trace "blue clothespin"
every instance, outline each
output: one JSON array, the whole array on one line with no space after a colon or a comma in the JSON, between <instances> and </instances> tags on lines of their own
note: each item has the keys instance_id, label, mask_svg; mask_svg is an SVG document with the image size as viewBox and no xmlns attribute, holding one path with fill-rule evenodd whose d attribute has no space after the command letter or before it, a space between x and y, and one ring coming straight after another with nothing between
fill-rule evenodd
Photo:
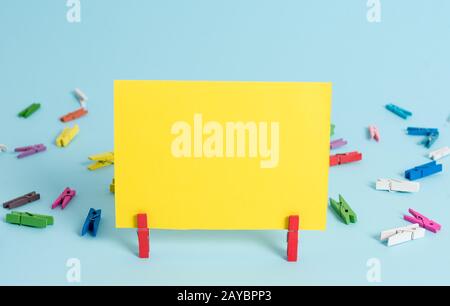
<instances>
[{"instance_id":1,"label":"blue clothespin","mask_svg":"<svg viewBox=\"0 0 450 306\"><path fill-rule=\"evenodd\" d=\"M410 116L412 116L412 114L411 112L401 108L393 104L388 104L387 106L386 104L386 109L387 109L400 117L404 119L406 119Z\"/></svg>"},{"instance_id":2,"label":"blue clothespin","mask_svg":"<svg viewBox=\"0 0 450 306\"><path fill-rule=\"evenodd\" d=\"M83 236L88 232L90 232L92 236L96 236L100 220L101 220L101 210L96 210L92 208L89 211L88 215L83 226L82 232L81 235Z\"/></svg>"},{"instance_id":3,"label":"blue clothespin","mask_svg":"<svg viewBox=\"0 0 450 306\"><path fill-rule=\"evenodd\" d=\"M408 135L419 136L426 136L426 138L421 142L426 148L430 148L436 141L439 137L439 130L435 128L426 128L408 127L407 130Z\"/></svg>"},{"instance_id":4,"label":"blue clothespin","mask_svg":"<svg viewBox=\"0 0 450 306\"><path fill-rule=\"evenodd\" d=\"M405 174L405 178L412 181L429 176L436 173L441 172L442 172L443 168L442 164L438 164L434 161L429 163L419 166L416 167L406 171Z\"/></svg>"},{"instance_id":5,"label":"blue clothespin","mask_svg":"<svg viewBox=\"0 0 450 306\"><path fill-rule=\"evenodd\" d=\"M422 144L427 148L430 148L436 141L439 137L439 133L435 134L432 134L426 137L421 143Z\"/></svg>"},{"instance_id":6,"label":"blue clothespin","mask_svg":"<svg viewBox=\"0 0 450 306\"><path fill-rule=\"evenodd\" d=\"M408 127L407 130L408 135L421 136L427 136L432 135L439 134L439 130L435 128L424 128L412 127Z\"/></svg>"}]
</instances>

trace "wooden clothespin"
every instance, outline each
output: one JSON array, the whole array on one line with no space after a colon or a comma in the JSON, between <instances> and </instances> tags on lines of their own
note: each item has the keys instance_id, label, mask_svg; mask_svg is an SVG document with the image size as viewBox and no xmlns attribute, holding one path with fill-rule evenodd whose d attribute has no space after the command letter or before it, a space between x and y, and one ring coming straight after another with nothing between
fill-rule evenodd
<instances>
[{"instance_id":1,"label":"wooden clothespin","mask_svg":"<svg viewBox=\"0 0 450 306\"><path fill-rule=\"evenodd\" d=\"M443 158L449 155L450 155L450 148L448 147L443 147L443 148L436 150L432 152L430 152L429 157L431 159L435 161Z\"/></svg>"},{"instance_id":2,"label":"wooden clothespin","mask_svg":"<svg viewBox=\"0 0 450 306\"><path fill-rule=\"evenodd\" d=\"M54 209L59 206L61 206L63 210L64 209L76 195L76 190L67 187L54 202L52 206L52 209Z\"/></svg>"},{"instance_id":3,"label":"wooden clothespin","mask_svg":"<svg viewBox=\"0 0 450 306\"><path fill-rule=\"evenodd\" d=\"M3 204L3 208L10 209L14 209L25 205L36 201L40 199L40 194L37 193L33 191L25 195L9 201Z\"/></svg>"},{"instance_id":4,"label":"wooden clothespin","mask_svg":"<svg viewBox=\"0 0 450 306\"><path fill-rule=\"evenodd\" d=\"M371 125L370 127L369 125L369 130L370 138L373 139L378 142L380 141L380 136L378 128L375 126Z\"/></svg>"},{"instance_id":5,"label":"wooden clothespin","mask_svg":"<svg viewBox=\"0 0 450 306\"><path fill-rule=\"evenodd\" d=\"M288 231L287 240L287 260L290 262L296 262L298 259L298 246L299 232L298 234L299 228L299 216L297 215L293 215L289 217Z\"/></svg>"},{"instance_id":6,"label":"wooden clothespin","mask_svg":"<svg viewBox=\"0 0 450 306\"><path fill-rule=\"evenodd\" d=\"M335 166L350 163L356 162L362 160L362 154L356 151L352 152L333 155L330 156L330 166Z\"/></svg>"},{"instance_id":7,"label":"wooden clothespin","mask_svg":"<svg viewBox=\"0 0 450 306\"><path fill-rule=\"evenodd\" d=\"M434 221L429 219L423 215L414 210L410 208L408 212L414 216L410 216L406 215L404 216L404 220L405 220L412 223L416 223L421 227L434 233L436 233L441 230L441 225Z\"/></svg>"},{"instance_id":8,"label":"wooden clothespin","mask_svg":"<svg viewBox=\"0 0 450 306\"><path fill-rule=\"evenodd\" d=\"M330 142L330 149L332 150L340 148L346 145L347 143L348 142L341 138Z\"/></svg>"},{"instance_id":9,"label":"wooden clothespin","mask_svg":"<svg viewBox=\"0 0 450 306\"><path fill-rule=\"evenodd\" d=\"M418 223L404 227L402 227L381 232L380 241L387 241L387 246L392 246L400 244L406 242L422 238L425 236L425 229L421 228Z\"/></svg>"},{"instance_id":10,"label":"wooden clothespin","mask_svg":"<svg viewBox=\"0 0 450 306\"><path fill-rule=\"evenodd\" d=\"M63 130L61 134L57 137L56 141L56 145L59 147L66 147L69 145L79 132L79 127L80 126L76 125L71 128L68 127Z\"/></svg>"},{"instance_id":11,"label":"wooden clothespin","mask_svg":"<svg viewBox=\"0 0 450 306\"><path fill-rule=\"evenodd\" d=\"M428 128L412 127L408 127L407 129L407 133L408 135L417 136L426 136L434 134L439 134L439 130L436 128Z\"/></svg>"},{"instance_id":12,"label":"wooden clothespin","mask_svg":"<svg viewBox=\"0 0 450 306\"><path fill-rule=\"evenodd\" d=\"M412 181L426 177L443 171L443 164L438 164L434 161L429 163L422 165L416 167L405 171L405 178L411 181Z\"/></svg>"},{"instance_id":13,"label":"wooden clothespin","mask_svg":"<svg viewBox=\"0 0 450 306\"><path fill-rule=\"evenodd\" d=\"M27 118L29 117L36 112L36 111L40 109L41 105L38 103L34 103L19 113L18 116L23 118Z\"/></svg>"},{"instance_id":14,"label":"wooden clothespin","mask_svg":"<svg viewBox=\"0 0 450 306\"><path fill-rule=\"evenodd\" d=\"M77 98L80 103L82 107L82 108L87 109L86 103L88 100L87 96L78 88L77 87L74 91L74 94L76 98Z\"/></svg>"},{"instance_id":15,"label":"wooden clothespin","mask_svg":"<svg viewBox=\"0 0 450 306\"><path fill-rule=\"evenodd\" d=\"M391 191L402 192L406 192L410 193L419 192L420 188L420 183L416 182L404 181L393 179L378 179L376 183L376 190Z\"/></svg>"},{"instance_id":16,"label":"wooden clothespin","mask_svg":"<svg viewBox=\"0 0 450 306\"><path fill-rule=\"evenodd\" d=\"M88 114L88 110L82 107L83 108L78 109L75 111L67 114L61 117L60 120L63 122L69 122L75 120L84 116L87 114Z\"/></svg>"},{"instance_id":17,"label":"wooden clothespin","mask_svg":"<svg viewBox=\"0 0 450 306\"><path fill-rule=\"evenodd\" d=\"M147 214L138 214L137 217L137 225L138 229L137 231L139 247L139 258L149 258L149 253L150 249L149 242L149 229L147 225Z\"/></svg>"},{"instance_id":18,"label":"wooden clothespin","mask_svg":"<svg viewBox=\"0 0 450 306\"><path fill-rule=\"evenodd\" d=\"M407 133L408 135L419 136L425 136L424 140L421 142L426 148L430 148L436 141L439 137L439 130L435 128L424 128L412 127L408 127L407 129Z\"/></svg>"},{"instance_id":19,"label":"wooden clothespin","mask_svg":"<svg viewBox=\"0 0 450 306\"><path fill-rule=\"evenodd\" d=\"M24 147L20 147L15 149L15 152L19 152L20 154L16 157L19 159L21 159L38 153L46 151L46 146L42 144L38 144L36 145L28 146Z\"/></svg>"},{"instance_id":20,"label":"wooden clothespin","mask_svg":"<svg viewBox=\"0 0 450 306\"><path fill-rule=\"evenodd\" d=\"M101 218L101 210L96 210L92 208L90 208L89 212L86 218L85 222L83 226L81 235L83 236L88 232L90 232L92 236L96 237L99 225Z\"/></svg>"},{"instance_id":21,"label":"wooden clothespin","mask_svg":"<svg viewBox=\"0 0 450 306\"><path fill-rule=\"evenodd\" d=\"M335 133L335 131L336 125L332 124L331 123L330 130L330 137L332 137Z\"/></svg>"},{"instance_id":22,"label":"wooden clothespin","mask_svg":"<svg viewBox=\"0 0 450 306\"><path fill-rule=\"evenodd\" d=\"M13 212L11 213L6 215L6 222L12 224L20 225L38 228L44 228L48 226L48 225L52 225L54 224L54 220L52 216L41 215L33 214L25 212Z\"/></svg>"},{"instance_id":23,"label":"wooden clothespin","mask_svg":"<svg viewBox=\"0 0 450 306\"><path fill-rule=\"evenodd\" d=\"M438 140L439 136L439 134L433 134L425 137L423 141L420 143L422 144L427 148L431 148L432 145Z\"/></svg>"},{"instance_id":24,"label":"wooden clothespin","mask_svg":"<svg viewBox=\"0 0 450 306\"><path fill-rule=\"evenodd\" d=\"M386 104L386 109L387 109L393 113L404 119L406 119L412 116L412 112L411 112L400 107L396 105L392 104L388 104L387 106Z\"/></svg>"},{"instance_id":25,"label":"wooden clothespin","mask_svg":"<svg viewBox=\"0 0 450 306\"><path fill-rule=\"evenodd\" d=\"M110 191L111 193L115 193L115 180L113 177L112 183L110 185Z\"/></svg>"},{"instance_id":26,"label":"wooden clothespin","mask_svg":"<svg viewBox=\"0 0 450 306\"><path fill-rule=\"evenodd\" d=\"M331 198L330 197L330 202L331 206L334 210L341 218L347 225L351 223L356 223L357 221L357 216L356 214L341 195L339 195L339 201L336 201Z\"/></svg>"},{"instance_id":27,"label":"wooden clothespin","mask_svg":"<svg viewBox=\"0 0 450 306\"><path fill-rule=\"evenodd\" d=\"M89 156L89 160L96 161L87 168L92 171L108 166L109 166L114 164L114 153L112 152L106 152L108 153L104 153L96 155Z\"/></svg>"}]
</instances>

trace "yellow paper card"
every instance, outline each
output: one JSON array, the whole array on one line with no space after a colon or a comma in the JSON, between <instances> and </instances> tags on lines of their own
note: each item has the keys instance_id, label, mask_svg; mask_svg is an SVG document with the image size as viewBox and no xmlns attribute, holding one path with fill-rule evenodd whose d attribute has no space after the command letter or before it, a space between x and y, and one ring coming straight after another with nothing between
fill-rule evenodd
<instances>
[{"instance_id":1,"label":"yellow paper card","mask_svg":"<svg viewBox=\"0 0 450 306\"><path fill-rule=\"evenodd\" d=\"M136 214L147 213L150 228L169 229L241 230L286 229L288 216L300 215L300 228L304 230L324 230L326 223L330 132L331 84L327 83L155 81L116 81L114 85L115 117L115 166L116 198L116 226L120 228L136 228Z\"/></svg>"}]
</instances>

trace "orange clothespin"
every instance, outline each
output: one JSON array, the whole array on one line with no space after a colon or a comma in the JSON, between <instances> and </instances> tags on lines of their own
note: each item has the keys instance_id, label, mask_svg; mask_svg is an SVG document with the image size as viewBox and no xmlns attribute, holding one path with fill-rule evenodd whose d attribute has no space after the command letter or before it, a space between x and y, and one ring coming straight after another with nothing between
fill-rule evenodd
<instances>
[{"instance_id":1,"label":"orange clothespin","mask_svg":"<svg viewBox=\"0 0 450 306\"><path fill-rule=\"evenodd\" d=\"M85 108L81 108L64 116L59 119L63 122L69 122L77 119L86 115L88 112Z\"/></svg>"}]
</instances>

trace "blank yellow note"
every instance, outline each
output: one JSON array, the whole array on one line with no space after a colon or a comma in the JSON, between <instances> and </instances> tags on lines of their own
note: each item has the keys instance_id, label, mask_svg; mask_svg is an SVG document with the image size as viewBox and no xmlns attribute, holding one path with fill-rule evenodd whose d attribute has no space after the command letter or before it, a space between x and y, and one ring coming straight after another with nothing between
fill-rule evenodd
<instances>
[{"instance_id":1,"label":"blank yellow note","mask_svg":"<svg viewBox=\"0 0 450 306\"><path fill-rule=\"evenodd\" d=\"M288 215L300 215L300 229L307 230L325 230L327 199L330 132L331 84L323 83L154 81L115 81L115 144L116 226L120 228L136 227L135 217L139 213L148 213L149 227L159 229L259 230L264 229L286 229Z\"/></svg>"}]
</instances>

